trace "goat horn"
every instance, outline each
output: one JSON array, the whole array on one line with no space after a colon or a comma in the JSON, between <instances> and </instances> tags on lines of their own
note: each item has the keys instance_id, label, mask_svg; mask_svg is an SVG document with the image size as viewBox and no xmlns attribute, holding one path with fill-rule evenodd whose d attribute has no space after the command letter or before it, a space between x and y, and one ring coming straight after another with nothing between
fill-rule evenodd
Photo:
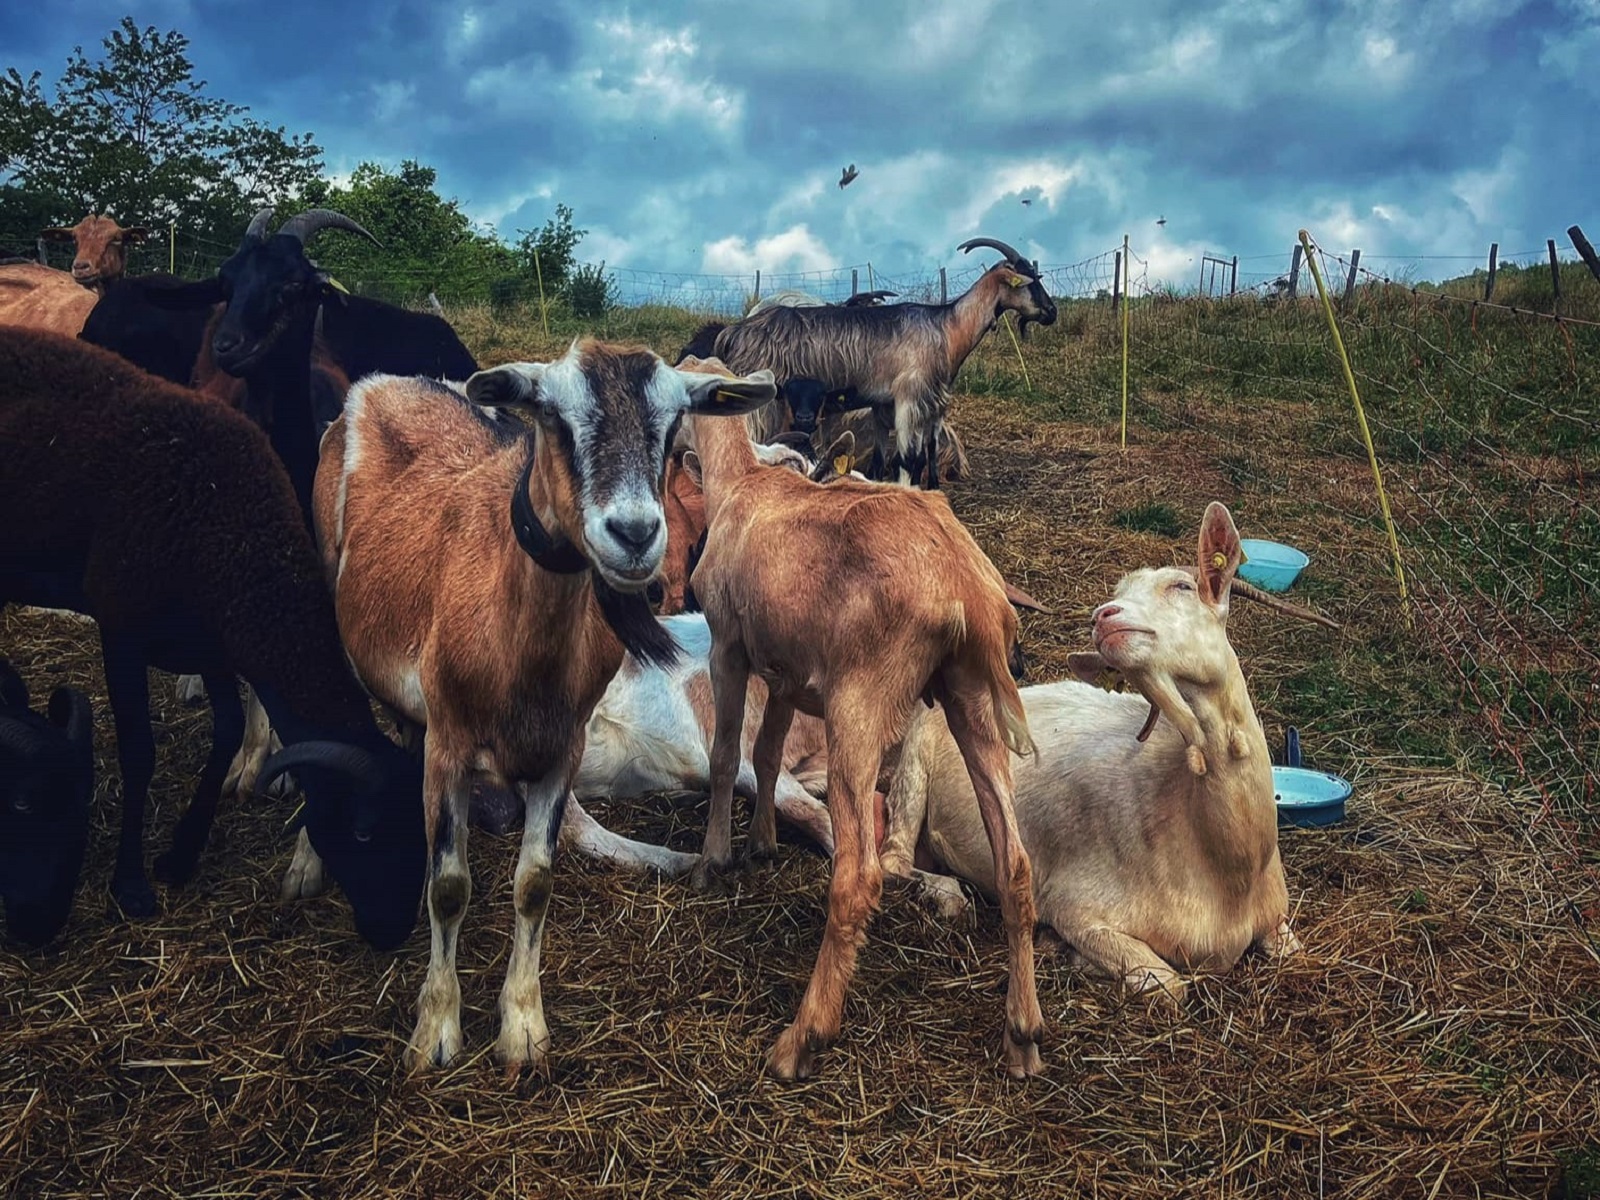
<instances>
[{"instance_id":1,"label":"goat horn","mask_svg":"<svg viewBox=\"0 0 1600 1200\"><path fill-rule=\"evenodd\" d=\"M373 235L352 219L334 210L317 208L300 213L284 223L278 230L278 234L293 237L303 245L310 237L324 229L337 228L362 235L381 249L382 245Z\"/></svg>"},{"instance_id":2,"label":"goat horn","mask_svg":"<svg viewBox=\"0 0 1600 1200\"><path fill-rule=\"evenodd\" d=\"M1236 577L1231 583L1231 593L1271 608L1286 615L1317 624L1336 631L1341 629L1340 624L1322 615L1274 596Z\"/></svg>"},{"instance_id":3,"label":"goat horn","mask_svg":"<svg viewBox=\"0 0 1600 1200\"><path fill-rule=\"evenodd\" d=\"M275 214L275 208L268 207L257 211L250 223L245 234L245 240L261 241L265 239L268 224L273 218Z\"/></svg>"},{"instance_id":4,"label":"goat horn","mask_svg":"<svg viewBox=\"0 0 1600 1200\"><path fill-rule=\"evenodd\" d=\"M45 732L22 720L10 717L0 717L0 754L24 761L39 757L50 749L52 740Z\"/></svg>"},{"instance_id":5,"label":"goat horn","mask_svg":"<svg viewBox=\"0 0 1600 1200\"><path fill-rule=\"evenodd\" d=\"M331 741L306 741L295 743L270 756L263 765L256 786L262 792L280 776L298 767L312 765L325 768L369 784L382 777L382 768L376 757L364 749L347 743Z\"/></svg>"},{"instance_id":6,"label":"goat horn","mask_svg":"<svg viewBox=\"0 0 1600 1200\"><path fill-rule=\"evenodd\" d=\"M1003 254L1011 266L1020 272L1038 278L1032 264L1013 247L999 240L990 238L974 238L962 243L957 249L965 254L976 248L992 248Z\"/></svg>"}]
</instances>

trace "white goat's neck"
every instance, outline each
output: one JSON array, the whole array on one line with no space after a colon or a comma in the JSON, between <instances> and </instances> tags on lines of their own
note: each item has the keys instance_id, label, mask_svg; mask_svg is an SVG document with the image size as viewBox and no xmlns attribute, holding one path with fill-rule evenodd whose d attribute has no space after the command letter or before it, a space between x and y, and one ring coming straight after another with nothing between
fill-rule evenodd
<instances>
[{"instance_id":1,"label":"white goat's neck","mask_svg":"<svg viewBox=\"0 0 1600 1200\"><path fill-rule=\"evenodd\" d=\"M1242 670L1231 651L1218 680L1202 683L1163 674L1134 679L1143 696L1159 709L1161 721L1171 724L1181 742L1168 736L1159 738L1160 750L1174 756L1168 775L1172 800L1182 807L1178 815L1194 829L1213 862L1226 867L1259 867L1275 843L1276 819L1272 798L1271 763L1264 733L1251 703Z\"/></svg>"}]
</instances>

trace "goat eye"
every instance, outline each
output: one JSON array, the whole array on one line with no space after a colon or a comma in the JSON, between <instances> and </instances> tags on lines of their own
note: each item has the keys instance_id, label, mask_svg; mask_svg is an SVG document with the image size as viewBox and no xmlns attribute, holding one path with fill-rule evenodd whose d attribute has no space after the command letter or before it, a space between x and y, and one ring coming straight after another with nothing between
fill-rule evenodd
<instances>
[{"instance_id":1,"label":"goat eye","mask_svg":"<svg viewBox=\"0 0 1600 1200\"><path fill-rule=\"evenodd\" d=\"M1194 584L1186 580L1174 581L1172 586L1174 590L1192 592L1196 590Z\"/></svg>"}]
</instances>

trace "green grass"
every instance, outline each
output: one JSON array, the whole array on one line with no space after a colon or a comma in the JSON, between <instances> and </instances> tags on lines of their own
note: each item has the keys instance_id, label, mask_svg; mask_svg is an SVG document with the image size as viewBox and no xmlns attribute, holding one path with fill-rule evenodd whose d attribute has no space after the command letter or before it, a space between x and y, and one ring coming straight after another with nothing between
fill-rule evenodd
<instances>
[{"instance_id":1,"label":"green grass","mask_svg":"<svg viewBox=\"0 0 1600 1200\"><path fill-rule=\"evenodd\" d=\"M1119 527L1130 531L1157 534L1164 537L1177 538L1185 532L1185 527L1178 514L1170 505L1158 502L1146 502L1117 513L1113 518L1113 523Z\"/></svg>"}]
</instances>

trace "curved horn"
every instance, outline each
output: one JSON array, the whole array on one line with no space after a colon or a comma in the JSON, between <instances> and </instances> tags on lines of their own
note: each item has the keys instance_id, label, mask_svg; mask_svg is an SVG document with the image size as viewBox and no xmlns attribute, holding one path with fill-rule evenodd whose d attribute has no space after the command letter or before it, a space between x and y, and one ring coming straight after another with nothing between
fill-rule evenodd
<instances>
[{"instance_id":1,"label":"curved horn","mask_svg":"<svg viewBox=\"0 0 1600 1200\"><path fill-rule=\"evenodd\" d=\"M245 234L245 240L261 241L265 239L268 224L273 218L275 214L275 208L268 207L257 211L250 223Z\"/></svg>"},{"instance_id":2,"label":"curved horn","mask_svg":"<svg viewBox=\"0 0 1600 1200\"><path fill-rule=\"evenodd\" d=\"M337 211L317 208L305 211L286 221L278 230L278 234L293 237L303 245L310 237L324 229L337 228L362 235L381 249L382 245L373 235L352 219Z\"/></svg>"},{"instance_id":3,"label":"curved horn","mask_svg":"<svg viewBox=\"0 0 1600 1200\"><path fill-rule=\"evenodd\" d=\"M377 758L366 750L348 743L329 741L303 741L288 746L267 758L259 774L257 786L262 793L280 776L298 767L310 765L332 770L365 783L373 783L383 775L382 767Z\"/></svg>"},{"instance_id":4,"label":"curved horn","mask_svg":"<svg viewBox=\"0 0 1600 1200\"><path fill-rule=\"evenodd\" d=\"M1283 614L1302 620L1318 624L1336 631L1341 629L1340 624L1320 614L1279 598L1235 577L1230 586L1231 593L1271 608Z\"/></svg>"},{"instance_id":5,"label":"curved horn","mask_svg":"<svg viewBox=\"0 0 1600 1200\"><path fill-rule=\"evenodd\" d=\"M9 717L0 717L0 754L20 760L34 759L51 750L53 740L47 732L23 720Z\"/></svg>"},{"instance_id":6,"label":"curved horn","mask_svg":"<svg viewBox=\"0 0 1600 1200\"><path fill-rule=\"evenodd\" d=\"M1031 261L1022 256L1015 248L999 240L990 238L974 238L963 243L957 248L964 254L976 248L992 248L1002 253L1013 268L1032 277L1037 277Z\"/></svg>"}]
</instances>

